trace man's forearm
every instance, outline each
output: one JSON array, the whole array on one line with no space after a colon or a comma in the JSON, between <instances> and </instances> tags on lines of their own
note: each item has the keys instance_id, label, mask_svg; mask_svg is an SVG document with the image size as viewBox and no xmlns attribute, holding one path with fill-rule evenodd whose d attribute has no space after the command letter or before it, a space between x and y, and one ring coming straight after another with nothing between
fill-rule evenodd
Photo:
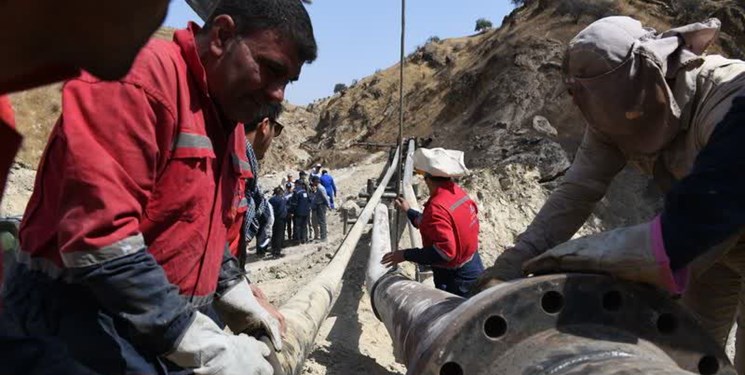
<instances>
[{"instance_id":1,"label":"man's forearm","mask_svg":"<svg viewBox=\"0 0 745 375\"><path fill-rule=\"evenodd\" d=\"M404 258L405 260L419 264L427 265L431 265L441 263L445 261L445 260L434 247L430 246L431 247L419 248L415 248L403 250L404 252Z\"/></svg>"},{"instance_id":2,"label":"man's forearm","mask_svg":"<svg viewBox=\"0 0 745 375\"><path fill-rule=\"evenodd\" d=\"M104 310L128 322L133 329L132 339L137 346L158 354L164 354L175 347L182 334L192 322L195 312L194 308L181 296L177 287L169 282L162 268L144 247L137 252L92 266L71 269L74 280L88 287L100 303Z\"/></svg>"},{"instance_id":3,"label":"man's forearm","mask_svg":"<svg viewBox=\"0 0 745 375\"><path fill-rule=\"evenodd\" d=\"M414 227L418 228L421 221L422 215L422 213L416 210L409 208L406 213L408 220L411 222Z\"/></svg>"}]
</instances>

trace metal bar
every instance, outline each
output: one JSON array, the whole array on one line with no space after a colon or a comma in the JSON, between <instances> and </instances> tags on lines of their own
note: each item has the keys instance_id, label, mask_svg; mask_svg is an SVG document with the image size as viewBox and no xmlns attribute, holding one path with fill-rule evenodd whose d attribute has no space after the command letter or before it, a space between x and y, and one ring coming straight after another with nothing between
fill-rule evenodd
<instances>
[{"instance_id":1,"label":"metal bar","mask_svg":"<svg viewBox=\"0 0 745 375\"><path fill-rule=\"evenodd\" d=\"M416 142L415 139L410 139L409 141L404 170L403 183L403 193L404 197L410 205L412 209L419 210L419 207L416 195L413 188L412 182L414 173L413 158L416 146ZM409 237L409 243L411 248L422 248L422 242L421 235L418 229L414 227L412 223L408 220L406 220ZM420 271L421 266L417 265L415 268L415 280L421 282L425 278Z\"/></svg>"},{"instance_id":2,"label":"metal bar","mask_svg":"<svg viewBox=\"0 0 745 375\"><path fill-rule=\"evenodd\" d=\"M400 149L397 149L393 160L377 188L337 251L334 257L319 275L282 306L279 311L286 317L287 333L284 338L283 350L276 354L283 374L299 374L302 370L303 363L313 346L316 336L321 325L328 315L335 302L341 288L341 280L347 265L366 226L370 220L376 206L380 201L386 186L392 177L397 165L395 161L399 159ZM280 372L275 370L275 374L280 375Z\"/></svg>"},{"instance_id":3,"label":"metal bar","mask_svg":"<svg viewBox=\"0 0 745 375\"><path fill-rule=\"evenodd\" d=\"M406 0L401 0L401 24L400 47L399 82L399 101L398 148L403 151L404 147L403 142L404 107L404 79L405 57L406 6ZM393 240L393 249L397 248L398 242L400 236L399 229L401 228L400 224L401 214L395 211L395 228ZM400 158L396 168L396 179L395 190L397 195L402 195L401 172L401 160Z\"/></svg>"},{"instance_id":4,"label":"metal bar","mask_svg":"<svg viewBox=\"0 0 745 375\"><path fill-rule=\"evenodd\" d=\"M623 282L603 275L565 274L534 277L500 284L466 300L408 279L396 270L387 271L380 268L380 260L386 252L387 218L384 208L378 207L373 230L374 236L368 263L367 286L376 315L385 325L393 341L395 357L407 366L407 374L473 375L500 374L548 374L577 375L581 374L732 375L736 372L718 343L706 334L693 315L658 290L645 285Z\"/></svg>"}]
</instances>

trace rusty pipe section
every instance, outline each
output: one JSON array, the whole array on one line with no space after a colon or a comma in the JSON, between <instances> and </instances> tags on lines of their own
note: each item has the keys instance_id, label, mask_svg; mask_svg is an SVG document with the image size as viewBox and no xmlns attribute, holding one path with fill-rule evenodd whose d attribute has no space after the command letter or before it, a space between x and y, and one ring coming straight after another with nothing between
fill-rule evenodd
<instances>
[{"instance_id":1,"label":"rusty pipe section","mask_svg":"<svg viewBox=\"0 0 745 375\"><path fill-rule=\"evenodd\" d=\"M567 274L533 277L497 285L469 299L464 299L408 279L396 270L391 270L378 277L368 277L368 287L376 314L385 325L394 343L394 352L398 360L407 366L408 374L471 375L489 374L556 375L582 374L735 375L735 371L721 347L703 331L693 316L658 290L644 285L622 282L603 275ZM368 269L377 267L387 242L384 238L372 243ZM378 226L388 226L387 217L379 206L376 215L374 232L385 231Z\"/></svg>"},{"instance_id":2,"label":"rusty pipe section","mask_svg":"<svg viewBox=\"0 0 745 375\"><path fill-rule=\"evenodd\" d=\"M314 279L283 305L280 309L286 320L287 332L283 341L283 351L276 353L277 357L274 361L275 375L300 374L305 359L312 348L316 336L321 325L328 315L339 294L343 274L362 234L373 213L374 209L380 201L386 187L393 175L399 160L400 150L397 150L393 158L394 162L388 168L379 185L360 214L357 221L351 229L328 265Z\"/></svg>"}]
</instances>

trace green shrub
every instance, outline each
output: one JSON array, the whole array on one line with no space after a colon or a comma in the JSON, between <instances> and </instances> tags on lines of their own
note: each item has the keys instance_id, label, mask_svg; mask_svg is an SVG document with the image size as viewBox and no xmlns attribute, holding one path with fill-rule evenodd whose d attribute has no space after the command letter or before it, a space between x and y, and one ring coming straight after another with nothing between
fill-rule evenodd
<instances>
[{"instance_id":1,"label":"green shrub","mask_svg":"<svg viewBox=\"0 0 745 375\"><path fill-rule=\"evenodd\" d=\"M493 26L492 22L487 19L483 18L479 18L476 22L475 31L477 32L481 32L489 29L493 27Z\"/></svg>"}]
</instances>

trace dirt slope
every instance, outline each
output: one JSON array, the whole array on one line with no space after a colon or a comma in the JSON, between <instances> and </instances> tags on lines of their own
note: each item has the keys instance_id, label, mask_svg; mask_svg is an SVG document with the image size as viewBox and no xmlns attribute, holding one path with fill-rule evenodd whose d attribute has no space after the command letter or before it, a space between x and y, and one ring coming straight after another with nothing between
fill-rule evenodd
<instances>
[{"instance_id":1,"label":"dirt slope","mask_svg":"<svg viewBox=\"0 0 745 375\"><path fill-rule=\"evenodd\" d=\"M691 3L677 0L595 0L528 0L525 5L506 17L502 27L481 34L427 43L406 59L404 84L405 112L404 132L408 136L432 137L434 144L473 150L478 137L488 137L501 129L525 128L531 131L534 115L544 116L558 131L558 136L551 137L571 153L575 149L584 124L579 112L572 106L570 97L564 93L561 78L561 62L566 43L580 30L599 16L621 14L636 17L647 25L663 30L678 22L683 22L679 3ZM355 141L392 142L397 137L398 105L398 64L358 81L356 85L328 99L321 114L317 137L310 144L332 154L363 152L360 148L351 147ZM721 45L712 50L732 56L742 57L745 43L745 14L742 0L700 1L703 5L686 18L696 19L717 15L723 22ZM571 6L576 3L617 4L603 9L590 9L591 14L575 13ZM485 165L481 160L471 160L474 167Z\"/></svg>"}]
</instances>

